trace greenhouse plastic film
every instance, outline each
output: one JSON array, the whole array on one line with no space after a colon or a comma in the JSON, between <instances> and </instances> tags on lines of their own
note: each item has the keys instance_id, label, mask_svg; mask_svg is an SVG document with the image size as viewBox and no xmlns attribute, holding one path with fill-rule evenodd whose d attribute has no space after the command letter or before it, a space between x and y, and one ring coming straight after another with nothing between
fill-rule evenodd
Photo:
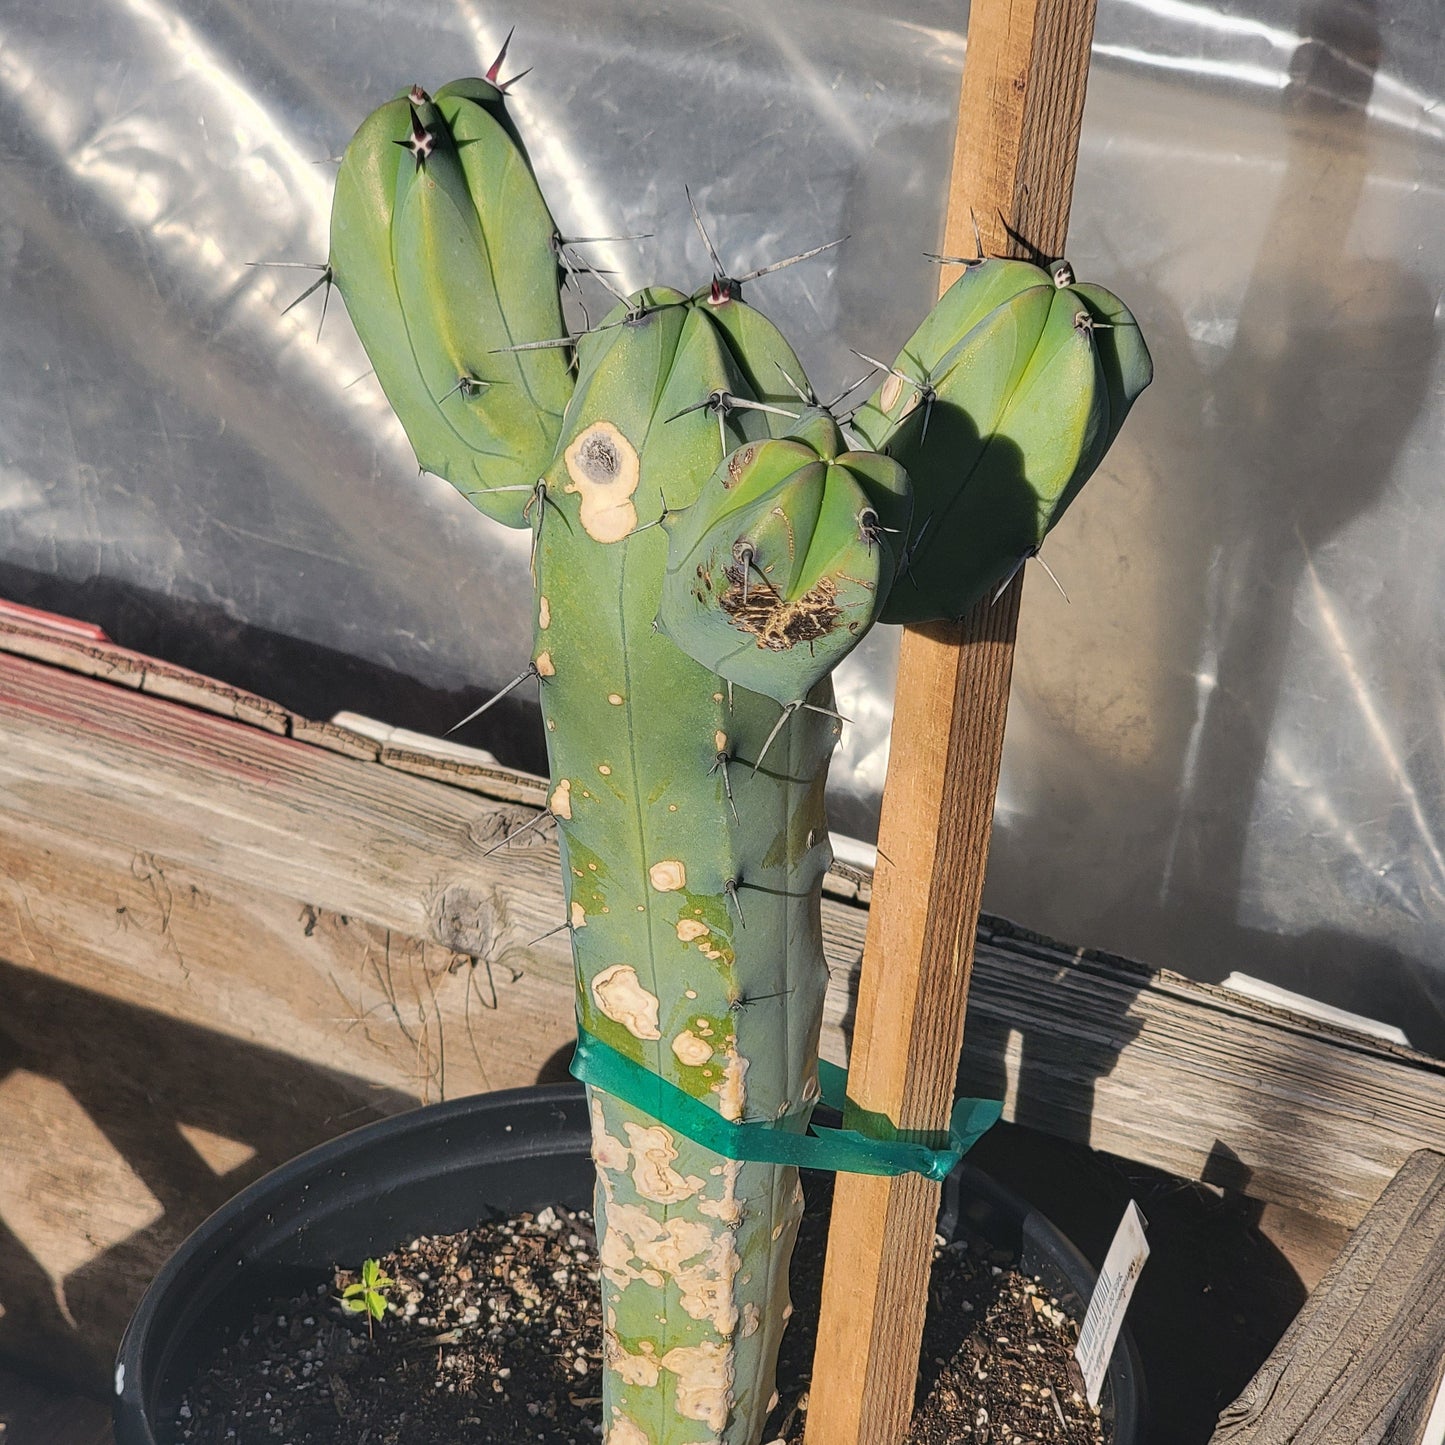
<instances>
[{"instance_id":1,"label":"greenhouse plastic film","mask_svg":"<svg viewBox=\"0 0 1445 1445\"><path fill-rule=\"evenodd\" d=\"M398 89L486 69L515 22L513 106L561 225L572 235L637 236L590 250L623 288L654 278L694 288L711 269L682 190L688 185L728 266L745 271L846 234L844 246L755 282L748 293L793 338L821 393L837 391L863 369L851 350L890 356L933 291L967 17L958 5L530 4L14 0L0 17L0 593L103 623L117 640L242 682L313 715L348 707L440 734L527 661L526 538L488 523L438 479L420 475L335 296L285 307L317 277L325 253L333 162L363 114ZM1045 933L1214 980L1241 971L1402 1027L1414 1044L1445 1053L1445 699L1441 699L1442 399L1439 238L1445 231L1445 50L1429 0L1304 4L1101 0L1070 235L1077 273L1120 292L1141 319L1158 375L1103 468L1044 551L1069 600L1029 567L986 905ZM884 778L894 658L887 639L870 639L838 676L846 728L832 805L835 828L869 838ZM460 735L524 766L540 759L535 713L523 706Z\"/></svg>"}]
</instances>

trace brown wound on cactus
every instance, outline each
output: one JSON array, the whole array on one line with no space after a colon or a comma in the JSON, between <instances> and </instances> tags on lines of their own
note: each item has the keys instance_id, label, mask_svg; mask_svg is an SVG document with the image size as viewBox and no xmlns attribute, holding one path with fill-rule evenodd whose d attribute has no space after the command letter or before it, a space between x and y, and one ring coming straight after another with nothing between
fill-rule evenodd
<instances>
[{"instance_id":1,"label":"brown wound on cactus","mask_svg":"<svg viewBox=\"0 0 1445 1445\"><path fill-rule=\"evenodd\" d=\"M838 587L830 578L824 577L795 602L784 599L764 580L760 587L756 582L749 589L750 556L747 562L736 562L726 568L728 587L719 600L721 607L732 619L737 628L755 634L759 646L782 652L802 642L816 642L826 637L837 626L841 611L837 604Z\"/></svg>"},{"instance_id":2,"label":"brown wound on cactus","mask_svg":"<svg viewBox=\"0 0 1445 1445\"><path fill-rule=\"evenodd\" d=\"M810 417L805 434L813 446L797 437L754 444L724 460L693 506L669 527L669 556L658 619L674 642L693 658L733 682L785 703L802 698L866 634L894 572L893 556L866 487L879 491L883 505L896 513L899 499L878 485L866 459L856 468L820 458L818 447L837 456L837 427ZM879 457L879 477L906 490L906 479L894 463Z\"/></svg>"},{"instance_id":3,"label":"brown wound on cactus","mask_svg":"<svg viewBox=\"0 0 1445 1445\"><path fill-rule=\"evenodd\" d=\"M601 543L617 542L628 536L637 527L637 510L632 499L640 478L640 459L634 446L611 421L596 421L575 437L566 449L564 459L570 482L564 491L580 495L580 522L589 536Z\"/></svg>"}]
</instances>

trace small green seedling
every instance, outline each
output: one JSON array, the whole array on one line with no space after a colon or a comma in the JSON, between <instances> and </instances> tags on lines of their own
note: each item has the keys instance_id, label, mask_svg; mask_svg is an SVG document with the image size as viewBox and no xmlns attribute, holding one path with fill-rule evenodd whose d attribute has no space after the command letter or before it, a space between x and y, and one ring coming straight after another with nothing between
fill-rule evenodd
<instances>
[{"instance_id":1,"label":"small green seedling","mask_svg":"<svg viewBox=\"0 0 1445 1445\"><path fill-rule=\"evenodd\" d=\"M368 1316L368 1334L372 1332L372 1320L379 1321L383 1319L387 1308L386 1292L395 1285L395 1281L384 1273L376 1259L367 1259L363 1263L359 1280L345 1287L339 1300L343 1308L356 1313L365 1312Z\"/></svg>"}]
</instances>

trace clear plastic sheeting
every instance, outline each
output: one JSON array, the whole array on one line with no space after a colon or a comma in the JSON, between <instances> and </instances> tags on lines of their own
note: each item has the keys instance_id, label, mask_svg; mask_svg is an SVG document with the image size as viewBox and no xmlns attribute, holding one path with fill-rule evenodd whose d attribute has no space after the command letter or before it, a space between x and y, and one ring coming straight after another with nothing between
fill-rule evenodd
<instances>
[{"instance_id":1,"label":"clear plastic sheeting","mask_svg":"<svg viewBox=\"0 0 1445 1445\"><path fill-rule=\"evenodd\" d=\"M743 271L846 234L845 246L754 283L748 294L792 336L820 392L838 391L862 369L849 349L891 355L931 300L967 11L939 0L873 9L831 0L493 5L465 0L11 0L0 27L0 593L100 622L119 640L245 683L314 715L348 708L439 734L525 665L530 634L525 535L495 527L415 463L334 295L319 334L324 288L286 312L317 272L248 262L322 262L335 157L365 112L401 88L485 70L514 22L515 111L562 229L572 235L648 235L590 250L620 285L702 283L710 269L683 197L688 184L729 267ZM1439 496L1445 385L1439 350L1445 195L1444 45L1431 1L1101 0L1070 242L1077 272L1122 293L1144 324L1159 371L1107 463L1045 549L1071 601L1030 567L986 906L1049 934L1215 980L1240 971L1401 1027L1414 1043L1445 1054L1445 723L1440 634L1445 503ZM884 776L895 639L880 628L837 679L847 727L832 800L836 826L869 837ZM460 736L525 766L541 764L536 716L523 689Z\"/></svg>"}]
</instances>

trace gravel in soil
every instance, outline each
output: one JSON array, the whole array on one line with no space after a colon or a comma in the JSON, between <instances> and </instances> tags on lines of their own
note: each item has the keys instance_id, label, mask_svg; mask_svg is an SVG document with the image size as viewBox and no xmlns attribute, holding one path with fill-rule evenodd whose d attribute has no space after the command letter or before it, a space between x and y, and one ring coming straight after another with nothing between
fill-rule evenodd
<instances>
[{"instance_id":1,"label":"gravel in soil","mask_svg":"<svg viewBox=\"0 0 1445 1445\"><path fill-rule=\"evenodd\" d=\"M338 1297L360 1276L344 1269L303 1295L256 1316L248 1328L205 1358L179 1407L174 1439L187 1445L489 1445L534 1441L546 1445L594 1445L600 1437L601 1328L595 1235L589 1214L549 1208L453 1235L418 1238L378 1261L391 1280L382 1321L342 1309ZM1040 1289L984 1246L960 1241L935 1248L912 1445L1103 1445L1101 1419L1085 1404L1072 1354L1077 1328ZM796 1309L778 1361L780 1401L764 1437L775 1445L802 1445L826 1234L827 1181L815 1181L791 1270Z\"/></svg>"}]
</instances>

